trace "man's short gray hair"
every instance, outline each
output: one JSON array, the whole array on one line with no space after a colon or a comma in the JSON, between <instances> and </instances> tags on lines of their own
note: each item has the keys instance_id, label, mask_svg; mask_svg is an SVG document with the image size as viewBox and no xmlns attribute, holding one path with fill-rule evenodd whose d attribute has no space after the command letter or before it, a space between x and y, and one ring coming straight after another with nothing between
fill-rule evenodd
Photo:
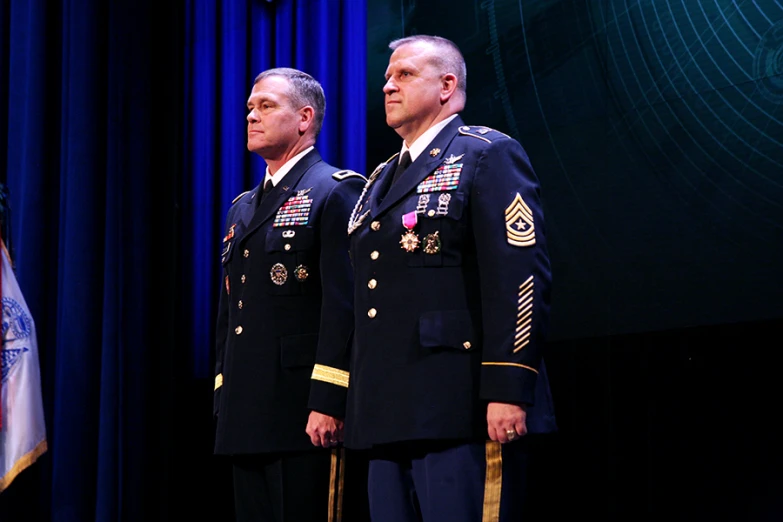
<instances>
[{"instance_id":1,"label":"man's short gray hair","mask_svg":"<svg viewBox=\"0 0 783 522\"><path fill-rule=\"evenodd\" d=\"M453 73L457 79L457 87L464 97L466 94L466 80L467 74L465 60L458 46L450 40L439 36L425 35L413 35L392 41L389 45L390 49L395 50L402 46L421 42L429 44L435 47L436 51L433 55L433 62L442 74Z\"/></svg>"},{"instance_id":2,"label":"man's short gray hair","mask_svg":"<svg viewBox=\"0 0 783 522\"><path fill-rule=\"evenodd\" d=\"M280 68L275 68L264 71L255 78L254 84L266 78L274 76L286 78L289 84L287 95L294 109L298 109L308 105L314 108L315 137L319 134L321 129L324 117L326 101L323 89L320 83L308 74L296 69L282 67Z\"/></svg>"}]
</instances>

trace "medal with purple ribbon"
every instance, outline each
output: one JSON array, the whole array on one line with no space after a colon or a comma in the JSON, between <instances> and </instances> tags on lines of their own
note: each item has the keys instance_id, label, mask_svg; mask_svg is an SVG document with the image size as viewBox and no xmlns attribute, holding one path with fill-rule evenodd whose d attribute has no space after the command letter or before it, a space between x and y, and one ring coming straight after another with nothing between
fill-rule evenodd
<instances>
[{"instance_id":1,"label":"medal with purple ribbon","mask_svg":"<svg viewBox=\"0 0 783 522\"><path fill-rule=\"evenodd\" d=\"M402 235L400 240L401 248L408 252L412 252L420 245L420 240L417 234L413 230L413 229L417 223L417 215L415 211L402 215L402 223L407 232Z\"/></svg>"}]
</instances>

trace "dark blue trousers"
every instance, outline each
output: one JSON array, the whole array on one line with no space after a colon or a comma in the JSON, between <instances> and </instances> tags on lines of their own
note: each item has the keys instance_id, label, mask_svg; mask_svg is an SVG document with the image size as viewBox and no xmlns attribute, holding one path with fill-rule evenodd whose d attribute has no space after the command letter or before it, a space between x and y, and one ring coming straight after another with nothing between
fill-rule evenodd
<instances>
[{"instance_id":1,"label":"dark blue trousers","mask_svg":"<svg viewBox=\"0 0 783 522\"><path fill-rule=\"evenodd\" d=\"M386 445L374 449L370 456L368 486L372 522L518 522L522 520L525 495L527 458L527 443L523 438L509 444L470 442L421 441Z\"/></svg>"},{"instance_id":2,"label":"dark blue trousers","mask_svg":"<svg viewBox=\"0 0 783 522\"><path fill-rule=\"evenodd\" d=\"M315 522L326 522L329 509L330 479L330 454L328 450L317 451L237 456L233 457L233 470L236 522L300 522L304 520Z\"/></svg>"}]
</instances>

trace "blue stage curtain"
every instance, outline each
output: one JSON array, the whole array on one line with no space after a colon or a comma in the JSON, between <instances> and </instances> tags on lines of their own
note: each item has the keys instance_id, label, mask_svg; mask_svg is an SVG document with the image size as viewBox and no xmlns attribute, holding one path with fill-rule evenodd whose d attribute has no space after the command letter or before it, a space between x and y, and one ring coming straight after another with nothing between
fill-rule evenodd
<instances>
[{"instance_id":1,"label":"blue stage curtain","mask_svg":"<svg viewBox=\"0 0 783 522\"><path fill-rule=\"evenodd\" d=\"M0 3L0 129L2 170L0 179L9 189L11 247L18 281L36 323L49 450L0 495L0 520L49 520L59 522L173 520L181 517L223 519L226 497L212 495L226 479L211 476L212 350L223 221L231 199L259 182L265 165L245 149L246 100L257 72L272 66L291 66L307 71L323 83L327 98L327 117L317 146L329 163L362 172L365 164L365 0L258 1L52 0L6 0Z\"/></svg>"},{"instance_id":2,"label":"blue stage curtain","mask_svg":"<svg viewBox=\"0 0 783 522\"><path fill-rule=\"evenodd\" d=\"M155 278L171 257L159 258L162 235L173 235L176 169L181 121L171 118L170 103L181 98L180 58L182 45L181 10L173 3L162 7L152 0L13 0L2 3L0 50L0 82L7 112L0 113L7 143L4 171L10 193L12 252L20 285L37 326L49 449L30 470L25 470L0 498L0 519L72 521L157 519L160 496L157 479L163 475L161 436L160 366L172 358L164 349L174 349L161 332L166 287Z\"/></svg>"},{"instance_id":3,"label":"blue stage curtain","mask_svg":"<svg viewBox=\"0 0 783 522\"><path fill-rule=\"evenodd\" d=\"M289 0L220 2L215 0L190 0L188 4L186 28L186 149L185 180L183 184L182 202L187 232L182 239L184 287L191 291L186 299L193 318L191 340L194 349L193 372L197 378L213 378L212 353L216 305L220 281L219 261L224 219L232 200L239 194L256 186L263 177L265 165L262 159L246 150L246 103L256 74L271 67L293 67L309 73L323 85L326 97L326 110L323 128L316 145L326 161L340 168L348 168L365 174L365 103L366 99L365 0Z\"/></svg>"}]
</instances>

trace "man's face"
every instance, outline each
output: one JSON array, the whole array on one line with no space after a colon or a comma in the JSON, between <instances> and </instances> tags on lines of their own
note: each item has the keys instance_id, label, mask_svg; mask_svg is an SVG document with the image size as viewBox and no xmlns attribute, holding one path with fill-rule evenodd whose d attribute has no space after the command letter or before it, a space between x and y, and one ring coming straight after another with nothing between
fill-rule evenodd
<instances>
[{"instance_id":1,"label":"man's face","mask_svg":"<svg viewBox=\"0 0 783 522\"><path fill-rule=\"evenodd\" d=\"M441 109L442 76L432 63L432 58L435 51L431 45L423 42L416 42L400 46L392 53L386 73L386 83L383 89L385 96L386 123L407 141L412 142L431 125Z\"/></svg>"},{"instance_id":2,"label":"man's face","mask_svg":"<svg viewBox=\"0 0 783 522\"><path fill-rule=\"evenodd\" d=\"M254 85L247 103L248 110L247 121L247 146L249 151L257 153L266 160L277 160L283 157L296 143L300 138L300 127L302 120L299 108L293 108L288 96L289 82L285 77L271 76L261 80Z\"/></svg>"}]
</instances>

